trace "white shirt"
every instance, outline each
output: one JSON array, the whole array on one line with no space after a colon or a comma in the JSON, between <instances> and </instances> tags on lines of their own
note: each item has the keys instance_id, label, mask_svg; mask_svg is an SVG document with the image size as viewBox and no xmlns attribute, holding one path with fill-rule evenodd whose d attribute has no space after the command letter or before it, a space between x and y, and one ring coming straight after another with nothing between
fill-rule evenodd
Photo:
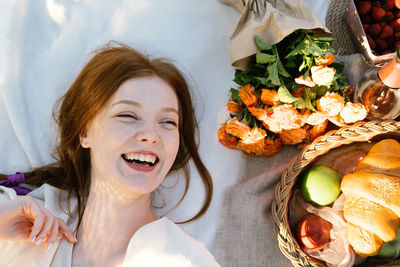
<instances>
[{"instance_id":1,"label":"white shirt","mask_svg":"<svg viewBox=\"0 0 400 267\"><path fill-rule=\"evenodd\" d=\"M164 217L142 227L131 237L123 263L120 267L137 266L142 266L201 267L208 267L219 266L212 255L207 249L202 242L196 240L189 236L174 223ZM44 244L37 245L31 242L17 242L0 240L0 266L19 267L23 266L30 267L71 267L72 258L73 244L63 238L54 243L49 249L45 248ZM46 208L54 215L64 220L71 229L75 229L77 222L77 217L76 200L71 200L70 205L71 212L73 216L69 216L62 211L67 207L67 193L60 190L45 183L43 186L29 193L38 203ZM0 201L9 200L18 197L13 189L0 186ZM59 204L58 199L60 191L62 207Z\"/></svg>"}]
</instances>

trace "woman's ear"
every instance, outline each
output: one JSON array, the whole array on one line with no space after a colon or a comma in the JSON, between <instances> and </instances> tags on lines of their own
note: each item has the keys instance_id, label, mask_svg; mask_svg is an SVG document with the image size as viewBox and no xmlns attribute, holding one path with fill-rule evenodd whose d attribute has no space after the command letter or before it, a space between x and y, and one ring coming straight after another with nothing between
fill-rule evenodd
<instances>
[{"instance_id":1,"label":"woman's ear","mask_svg":"<svg viewBox=\"0 0 400 267\"><path fill-rule=\"evenodd\" d=\"M87 135L87 131L86 129L83 131L82 132L79 137L80 137L80 143L83 148L90 148L90 145L88 141Z\"/></svg>"}]
</instances>

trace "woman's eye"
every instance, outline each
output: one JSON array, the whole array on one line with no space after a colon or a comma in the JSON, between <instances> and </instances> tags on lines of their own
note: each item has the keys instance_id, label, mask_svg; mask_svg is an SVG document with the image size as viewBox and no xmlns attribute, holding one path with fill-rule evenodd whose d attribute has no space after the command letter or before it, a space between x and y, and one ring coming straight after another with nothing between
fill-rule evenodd
<instances>
[{"instance_id":1,"label":"woman's eye","mask_svg":"<svg viewBox=\"0 0 400 267\"><path fill-rule=\"evenodd\" d=\"M161 122L163 123L175 126L176 128L177 124L176 122L171 120L169 120Z\"/></svg>"},{"instance_id":2,"label":"woman's eye","mask_svg":"<svg viewBox=\"0 0 400 267\"><path fill-rule=\"evenodd\" d=\"M137 120L137 117L135 115L131 114L120 114L118 115L117 116L117 117L124 118L129 118Z\"/></svg>"}]
</instances>

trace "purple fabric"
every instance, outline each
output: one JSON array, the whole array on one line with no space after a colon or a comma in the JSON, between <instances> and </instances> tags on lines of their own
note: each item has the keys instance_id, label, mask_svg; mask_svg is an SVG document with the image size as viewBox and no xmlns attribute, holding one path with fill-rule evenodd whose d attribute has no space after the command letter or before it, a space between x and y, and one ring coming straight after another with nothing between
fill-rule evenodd
<instances>
[{"instance_id":1,"label":"purple fabric","mask_svg":"<svg viewBox=\"0 0 400 267\"><path fill-rule=\"evenodd\" d=\"M7 180L0 180L0 185L14 189L16 191L17 195L24 195L28 194L31 190L20 186L18 186L18 184L23 183L25 183L25 178L23 173L19 172L16 173L12 175L9 175Z\"/></svg>"}]
</instances>

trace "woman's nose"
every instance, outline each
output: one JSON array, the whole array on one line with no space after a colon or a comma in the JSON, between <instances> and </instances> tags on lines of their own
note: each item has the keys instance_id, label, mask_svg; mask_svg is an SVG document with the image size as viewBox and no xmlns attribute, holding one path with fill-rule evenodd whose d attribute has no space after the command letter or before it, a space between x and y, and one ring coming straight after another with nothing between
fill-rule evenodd
<instances>
[{"instance_id":1,"label":"woman's nose","mask_svg":"<svg viewBox=\"0 0 400 267\"><path fill-rule=\"evenodd\" d=\"M148 143L157 144L159 141L159 136L154 126L144 126L136 135L136 140L139 142L144 142Z\"/></svg>"}]
</instances>

